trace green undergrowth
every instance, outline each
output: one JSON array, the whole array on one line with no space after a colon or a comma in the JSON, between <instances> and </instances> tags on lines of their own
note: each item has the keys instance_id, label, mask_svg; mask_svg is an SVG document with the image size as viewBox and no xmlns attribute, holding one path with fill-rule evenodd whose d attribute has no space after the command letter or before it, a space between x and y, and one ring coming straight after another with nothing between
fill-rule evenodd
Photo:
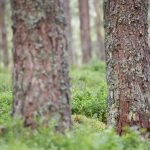
<instances>
[{"instance_id":1,"label":"green undergrowth","mask_svg":"<svg viewBox=\"0 0 150 150\"><path fill-rule=\"evenodd\" d=\"M70 72L71 79L71 83L72 103L72 113L75 114L80 114L84 115L88 117L95 117L100 119L98 120L105 122L106 118L106 101L107 89L105 77L105 66L103 63L94 61L89 65L85 65L78 68L72 68Z\"/></svg>"},{"instance_id":2,"label":"green undergrowth","mask_svg":"<svg viewBox=\"0 0 150 150\"><path fill-rule=\"evenodd\" d=\"M72 128L70 131L66 131L62 134L55 132L54 133L52 128L45 128L39 127L35 130L31 132L30 129L22 128L21 123L12 120L10 115L11 111L12 95L11 77L10 73L6 70L0 70L0 150L64 150L150 150L150 146L148 142L140 137L139 131L132 131L128 129L123 136L119 136L111 129L106 129L105 125L106 117L106 101L107 89L105 77L105 66L102 62L92 61L89 65L85 65L78 67L74 67L70 68L71 95L72 99Z\"/></svg>"},{"instance_id":3,"label":"green undergrowth","mask_svg":"<svg viewBox=\"0 0 150 150\"><path fill-rule=\"evenodd\" d=\"M88 65L84 65L77 68L78 67L72 67L70 70L71 94L71 98L72 98L71 102L72 113L75 114L86 115L84 116L95 118L99 120L100 121L105 122L106 118L106 102L107 88L105 78L105 66L102 62L93 61ZM11 77L10 73L6 70L0 70L0 103L2 107L0 110L0 118L9 118L8 113L9 112L10 113L11 102L12 96L11 97L12 93ZM3 119L0 119L0 123L3 122Z\"/></svg>"},{"instance_id":4,"label":"green undergrowth","mask_svg":"<svg viewBox=\"0 0 150 150\"><path fill-rule=\"evenodd\" d=\"M11 106L12 96L12 92L10 91L6 91L4 92L0 92L0 125L7 125L9 123L10 117Z\"/></svg>"},{"instance_id":5,"label":"green undergrowth","mask_svg":"<svg viewBox=\"0 0 150 150\"><path fill-rule=\"evenodd\" d=\"M11 77L10 72L4 69L0 69L0 94L2 92L6 92L11 91L12 87L11 89L12 86L11 85Z\"/></svg>"},{"instance_id":6,"label":"green undergrowth","mask_svg":"<svg viewBox=\"0 0 150 150\"><path fill-rule=\"evenodd\" d=\"M150 146L147 141L141 138L140 137L139 132L137 132L129 130L122 136L121 137L115 134L115 132L111 129L109 129L101 131L95 131L95 129L88 126L86 126L81 124L73 127L71 131L66 131L62 134L55 132L53 132L52 128L37 128L37 130L31 131L29 130L31 129L22 129L19 125L15 125L9 126L5 132L0 134L0 150L53 150L106 150L149 150Z\"/></svg>"}]
</instances>

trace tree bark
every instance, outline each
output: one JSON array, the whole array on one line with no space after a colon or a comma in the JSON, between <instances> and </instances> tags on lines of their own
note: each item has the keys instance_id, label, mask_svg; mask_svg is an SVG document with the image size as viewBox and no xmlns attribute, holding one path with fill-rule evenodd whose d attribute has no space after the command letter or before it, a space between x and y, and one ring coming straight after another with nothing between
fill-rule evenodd
<instances>
[{"instance_id":1,"label":"tree bark","mask_svg":"<svg viewBox=\"0 0 150 150\"><path fill-rule=\"evenodd\" d=\"M93 1L96 14L95 20L95 24L96 38L97 53L98 60L99 58L101 61L105 61L105 53L104 42L104 38L101 32L101 28L103 27L103 22L101 20L102 16L101 18L100 5L100 4L99 0L95 0Z\"/></svg>"},{"instance_id":2,"label":"tree bark","mask_svg":"<svg viewBox=\"0 0 150 150\"><path fill-rule=\"evenodd\" d=\"M70 0L63 0L64 8L65 17L67 18L66 22L67 20L66 34L68 41L68 63L72 65L74 61L73 58L73 54L72 43L73 39L72 38L72 31L71 20L70 5Z\"/></svg>"},{"instance_id":3,"label":"tree bark","mask_svg":"<svg viewBox=\"0 0 150 150\"><path fill-rule=\"evenodd\" d=\"M107 122L108 126L112 126L116 128L117 133L121 134L123 127L127 125L132 126L136 126L150 130L150 50L148 46L148 27L147 23L148 7L148 0L141 1L137 0L125 0L127 1L119 0L113 1L106 1L104 5L105 17L105 26L106 30L105 35L105 45L107 64L107 78L109 91L108 100L108 111Z\"/></svg>"},{"instance_id":4,"label":"tree bark","mask_svg":"<svg viewBox=\"0 0 150 150\"><path fill-rule=\"evenodd\" d=\"M5 0L0 0L0 45L1 55L4 67L5 67L7 68L9 64L9 58L8 54L9 55L7 47L7 43L6 32L5 17Z\"/></svg>"},{"instance_id":5,"label":"tree bark","mask_svg":"<svg viewBox=\"0 0 150 150\"><path fill-rule=\"evenodd\" d=\"M65 128L70 128L71 121L70 104L70 93L69 89L68 68L66 55L67 47L67 42L66 37L64 32L66 24L63 12L62 3L58 0L52 1L54 0L33 0L35 1L27 0L12 0L13 22L13 33L14 35L13 40L14 46L13 57L14 61L13 76L13 108L12 115L19 117L23 120L25 126L33 128L37 127L36 126L36 118L40 118L46 127L49 121L53 120L56 122L56 126L58 130L62 130Z\"/></svg>"},{"instance_id":6,"label":"tree bark","mask_svg":"<svg viewBox=\"0 0 150 150\"><path fill-rule=\"evenodd\" d=\"M85 64L89 62L91 58L91 44L90 29L90 24L89 9L89 5L88 0L78 0L79 5L79 9L80 25L80 37L81 41L82 55L82 62Z\"/></svg>"}]
</instances>

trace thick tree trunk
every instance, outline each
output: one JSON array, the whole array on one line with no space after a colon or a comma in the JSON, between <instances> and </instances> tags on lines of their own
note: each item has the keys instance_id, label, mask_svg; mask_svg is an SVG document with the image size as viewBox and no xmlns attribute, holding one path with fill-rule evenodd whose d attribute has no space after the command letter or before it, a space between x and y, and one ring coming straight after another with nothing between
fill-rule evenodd
<instances>
[{"instance_id":1,"label":"thick tree trunk","mask_svg":"<svg viewBox=\"0 0 150 150\"><path fill-rule=\"evenodd\" d=\"M148 32L150 33L150 5L149 5L148 10ZM148 35L149 36L148 39L148 43L150 47L150 34ZM148 0L148 3L150 4L150 0Z\"/></svg>"},{"instance_id":2,"label":"thick tree trunk","mask_svg":"<svg viewBox=\"0 0 150 150\"><path fill-rule=\"evenodd\" d=\"M57 124L58 131L59 130L70 127L70 101L69 81L68 76L68 68L66 54L67 46L66 37L64 31L66 24L65 19L63 14L62 3L58 0L42 0L40 1L36 0L32 1L28 0L12 0L13 22L13 31L14 35L13 39L14 47L13 56L14 60L13 77L13 110L12 114L16 116L20 116L24 122L24 126L29 126L35 129L36 122L35 117L41 118L47 127L49 119L53 119Z\"/></svg>"},{"instance_id":3,"label":"thick tree trunk","mask_svg":"<svg viewBox=\"0 0 150 150\"><path fill-rule=\"evenodd\" d=\"M136 126L150 130L150 65L150 50L148 46L148 28L147 24L148 6L148 0L141 1L137 0L125 0L127 1L119 0L114 1L106 1L104 6L105 16L106 37L105 41L105 45L107 61L107 78L109 91L108 102L108 111L107 122L108 126L114 126L120 135L123 127L127 125L132 126Z\"/></svg>"},{"instance_id":4,"label":"thick tree trunk","mask_svg":"<svg viewBox=\"0 0 150 150\"><path fill-rule=\"evenodd\" d=\"M78 0L79 5L79 9L80 25L80 36L81 40L82 56L82 62L84 63L88 63L90 61L91 57L91 44L90 29L90 25L89 10L89 5L88 0Z\"/></svg>"},{"instance_id":5,"label":"thick tree trunk","mask_svg":"<svg viewBox=\"0 0 150 150\"><path fill-rule=\"evenodd\" d=\"M73 41L72 38L72 32L71 21L70 6L70 0L63 0L64 8L64 12L67 19L66 21L67 21L66 33L68 41L68 60L69 64L73 64L74 60L73 62L73 56L72 41Z\"/></svg>"},{"instance_id":6,"label":"thick tree trunk","mask_svg":"<svg viewBox=\"0 0 150 150\"><path fill-rule=\"evenodd\" d=\"M8 54L7 43L6 32L5 17L5 0L0 0L0 44L1 56L3 61L4 67L8 67L9 63L9 59L8 55L10 54Z\"/></svg>"},{"instance_id":7,"label":"thick tree trunk","mask_svg":"<svg viewBox=\"0 0 150 150\"><path fill-rule=\"evenodd\" d=\"M96 40L97 52L97 56L100 60L105 61L105 54L104 41L104 37L102 36L101 29L103 26L103 24L101 20L100 4L99 0L95 0L93 1L94 5L96 14L95 20L95 24L96 38L97 38Z\"/></svg>"}]
</instances>

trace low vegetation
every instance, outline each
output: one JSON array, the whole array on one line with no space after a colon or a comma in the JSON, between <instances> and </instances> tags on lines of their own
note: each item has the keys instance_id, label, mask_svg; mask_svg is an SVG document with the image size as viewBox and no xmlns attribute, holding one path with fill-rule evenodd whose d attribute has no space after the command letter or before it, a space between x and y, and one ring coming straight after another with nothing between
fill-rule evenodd
<instances>
[{"instance_id":1,"label":"low vegetation","mask_svg":"<svg viewBox=\"0 0 150 150\"><path fill-rule=\"evenodd\" d=\"M89 66L72 67L70 73L71 79L72 107L72 122L73 126L71 131L66 131L62 134L54 132L48 128L43 128L39 126L37 129L32 132L28 128L21 129L21 123L17 121L14 122L10 116L11 112L12 91L11 88L11 78L9 72L0 70L0 150L20 150L20 148L23 150L87 150L150 150L150 144L144 139L140 137L140 131L135 130L126 128L124 133L121 137L115 134L115 132L111 129L107 129L105 124L106 120L106 100L107 90L105 76L105 68L104 64L96 61L92 61Z\"/></svg>"}]
</instances>

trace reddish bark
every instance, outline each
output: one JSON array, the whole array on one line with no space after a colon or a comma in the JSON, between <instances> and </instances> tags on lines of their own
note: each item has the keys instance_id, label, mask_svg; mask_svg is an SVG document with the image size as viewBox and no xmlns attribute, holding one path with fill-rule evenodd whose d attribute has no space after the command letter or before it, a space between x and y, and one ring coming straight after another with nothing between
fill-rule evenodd
<instances>
[{"instance_id":1,"label":"reddish bark","mask_svg":"<svg viewBox=\"0 0 150 150\"><path fill-rule=\"evenodd\" d=\"M136 126L150 130L150 67L150 50L148 46L148 28L147 24L148 6L148 0L143 1L135 0L132 1L128 0L124 1L116 0L114 1L106 1L104 6L105 10L105 21L106 33L105 43L107 70L107 78L109 91L108 102L108 113L107 120L108 126L112 126L116 128L116 131L120 134L122 133L122 129L127 125L132 126Z\"/></svg>"},{"instance_id":2,"label":"reddish bark","mask_svg":"<svg viewBox=\"0 0 150 150\"><path fill-rule=\"evenodd\" d=\"M56 122L57 128L61 130L70 127L70 93L69 89L68 68L66 54L67 46L66 37L64 32L66 23L64 17L62 9L62 3L58 0L43 0L39 1L37 0L33 1L27 0L12 0L13 22L13 33L14 35L13 40L14 46L13 57L14 61L13 76L13 115L21 117L24 122L24 126L29 126L35 129L36 123L36 118L40 118L46 127L49 121L53 120Z\"/></svg>"}]
</instances>

